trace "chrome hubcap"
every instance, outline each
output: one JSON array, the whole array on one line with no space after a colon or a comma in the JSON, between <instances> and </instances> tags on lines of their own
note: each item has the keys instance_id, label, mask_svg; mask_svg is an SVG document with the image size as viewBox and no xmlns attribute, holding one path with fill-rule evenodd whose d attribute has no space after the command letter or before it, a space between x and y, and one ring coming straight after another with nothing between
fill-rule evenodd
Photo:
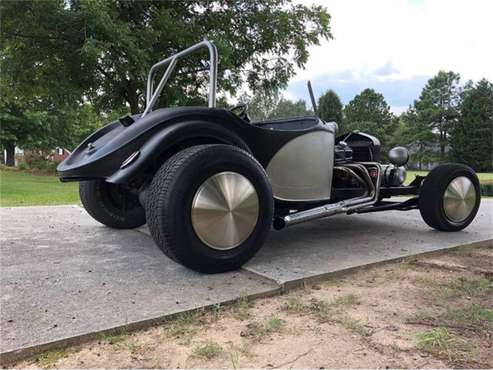
<instances>
[{"instance_id":1,"label":"chrome hubcap","mask_svg":"<svg viewBox=\"0 0 493 370\"><path fill-rule=\"evenodd\" d=\"M206 244L213 249L224 250L232 249L246 240L252 232L256 225L259 213L259 201L255 188L247 178L237 172L221 172L207 179L198 189L193 199L191 216L194 230L198 237Z\"/></svg>"},{"instance_id":2,"label":"chrome hubcap","mask_svg":"<svg viewBox=\"0 0 493 370\"><path fill-rule=\"evenodd\" d=\"M473 183L466 177L462 176L456 178L451 181L446 190L443 197L444 209L446 217L453 222L457 222L458 223L464 221L471 214L476 202L476 191Z\"/></svg>"}]
</instances>

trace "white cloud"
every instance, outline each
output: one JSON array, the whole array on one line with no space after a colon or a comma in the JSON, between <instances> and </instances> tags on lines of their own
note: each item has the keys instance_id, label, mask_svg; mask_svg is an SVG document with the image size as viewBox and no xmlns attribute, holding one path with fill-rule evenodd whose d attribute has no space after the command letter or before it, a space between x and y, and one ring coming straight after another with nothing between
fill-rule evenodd
<instances>
[{"instance_id":1,"label":"white cloud","mask_svg":"<svg viewBox=\"0 0 493 370\"><path fill-rule=\"evenodd\" d=\"M491 19L493 12L493 0L425 0L421 1L395 0L380 0L376 1L358 0L304 0L305 5L313 3L324 5L332 16L332 27L334 40L324 41L321 45L310 48L310 57L304 70L299 70L289 86L301 80L322 80L325 75L347 76L348 84L352 81L377 80L381 81L410 80L433 76L440 70L450 70L460 73L463 81L470 79L476 80L485 77L493 82L493 23ZM414 97L408 97L411 102Z\"/></svg>"}]
</instances>

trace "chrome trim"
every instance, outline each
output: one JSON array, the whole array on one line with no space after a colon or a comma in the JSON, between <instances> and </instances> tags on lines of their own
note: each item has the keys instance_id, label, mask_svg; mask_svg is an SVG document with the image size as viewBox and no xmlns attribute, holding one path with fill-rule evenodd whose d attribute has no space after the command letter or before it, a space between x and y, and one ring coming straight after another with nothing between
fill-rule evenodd
<instances>
[{"instance_id":1,"label":"chrome trim","mask_svg":"<svg viewBox=\"0 0 493 370\"><path fill-rule=\"evenodd\" d=\"M380 163L366 162L363 164L373 165L377 167L378 171L376 185L369 196L358 197L349 199L335 203L322 206L303 211L290 214L282 218L275 219L274 228L279 229L296 224L324 217L326 217L341 213L348 213L360 208L362 208L373 205L378 201L382 175L382 169ZM369 177L368 172L365 167L365 169Z\"/></svg>"},{"instance_id":2,"label":"chrome trim","mask_svg":"<svg viewBox=\"0 0 493 370\"><path fill-rule=\"evenodd\" d=\"M475 206L477 198L477 194L474 185L470 179L464 176L454 178L449 184L443 196L443 206L446 217L452 222L459 223L467 219L470 215Z\"/></svg>"},{"instance_id":3,"label":"chrome trim","mask_svg":"<svg viewBox=\"0 0 493 370\"><path fill-rule=\"evenodd\" d=\"M366 186L367 188L365 191L365 192L364 196L368 196L370 193L368 187L367 182L360 177L356 172L349 168L345 166L335 166L334 169L334 176L336 171L337 170L342 171L348 173L352 176L357 179L358 182L364 186Z\"/></svg>"},{"instance_id":4,"label":"chrome trim","mask_svg":"<svg viewBox=\"0 0 493 370\"><path fill-rule=\"evenodd\" d=\"M290 201L322 201L330 199L334 160L334 133L323 130L319 130L301 135L291 140L281 147L267 165L266 171L271 184L274 197L279 200Z\"/></svg>"},{"instance_id":5,"label":"chrome trim","mask_svg":"<svg viewBox=\"0 0 493 370\"><path fill-rule=\"evenodd\" d=\"M204 40L163 60L153 65L150 70L148 76L146 90L146 107L142 116L143 117L147 115L151 111L171 74L175 67L178 60L189 55L202 48L207 48L209 52L209 92L208 105L211 109L216 107L217 72L218 66L218 54L216 46L210 41L204 38ZM154 72L160 67L166 66L167 64L168 66L155 91L154 91Z\"/></svg>"},{"instance_id":6,"label":"chrome trim","mask_svg":"<svg viewBox=\"0 0 493 370\"><path fill-rule=\"evenodd\" d=\"M137 152L132 153L128 158L123 161L120 167L121 170L130 164L136 159L137 159L140 154L140 151L135 151Z\"/></svg>"},{"instance_id":7,"label":"chrome trim","mask_svg":"<svg viewBox=\"0 0 493 370\"><path fill-rule=\"evenodd\" d=\"M236 247L245 241L251 234L256 226L259 215L259 201L257 193L251 182L244 176L238 173L229 171L216 174L204 181L195 194L192 204L191 216L193 229L200 240L213 249L220 250L228 250Z\"/></svg>"}]
</instances>

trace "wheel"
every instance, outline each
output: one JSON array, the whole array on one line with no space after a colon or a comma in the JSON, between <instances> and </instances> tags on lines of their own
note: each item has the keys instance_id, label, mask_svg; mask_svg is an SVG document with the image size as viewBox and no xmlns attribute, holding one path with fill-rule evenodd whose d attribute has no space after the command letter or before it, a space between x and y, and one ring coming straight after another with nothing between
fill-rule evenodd
<instances>
[{"instance_id":1,"label":"wheel","mask_svg":"<svg viewBox=\"0 0 493 370\"><path fill-rule=\"evenodd\" d=\"M214 273L237 269L252 257L263 244L272 224L273 212L273 199L270 185L264 170L252 156L243 150L229 145L214 144L195 146L184 150L176 154L160 167L149 186L146 207L149 229L156 243L166 255L188 267L201 272Z\"/></svg>"},{"instance_id":2,"label":"wheel","mask_svg":"<svg viewBox=\"0 0 493 370\"><path fill-rule=\"evenodd\" d=\"M441 165L433 169L426 177L420 190L419 203L420 212L425 222L430 226L441 231L458 231L463 229L471 223L477 213L479 208L481 195L478 177L470 167L463 165L454 163Z\"/></svg>"},{"instance_id":3,"label":"wheel","mask_svg":"<svg viewBox=\"0 0 493 370\"><path fill-rule=\"evenodd\" d=\"M138 227L146 223L145 211L139 202L137 194L133 194L120 185L108 183L103 180L93 180L89 181L80 182L79 187L79 193L81 201L85 209L94 219L103 224L110 227L120 229L129 229Z\"/></svg>"}]
</instances>

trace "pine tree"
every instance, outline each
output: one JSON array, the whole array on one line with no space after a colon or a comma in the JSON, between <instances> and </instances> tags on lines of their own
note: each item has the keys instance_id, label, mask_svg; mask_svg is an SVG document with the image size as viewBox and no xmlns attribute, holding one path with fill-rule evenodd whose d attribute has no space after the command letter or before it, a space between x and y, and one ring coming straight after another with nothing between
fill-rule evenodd
<instances>
[{"instance_id":1,"label":"pine tree","mask_svg":"<svg viewBox=\"0 0 493 370\"><path fill-rule=\"evenodd\" d=\"M343 119L342 110L343 106L337 94L332 90L328 90L319 98L318 103L318 114L321 119L327 122L336 122L339 126L339 132L343 132Z\"/></svg>"},{"instance_id":2,"label":"pine tree","mask_svg":"<svg viewBox=\"0 0 493 370\"><path fill-rule=\"evenodd\" d=\"M430 130L436 133L438 142L440 149L440 156L442 161L446 159L446 150L449 144L449 138L450 134L458 120L461 88L459 84L460 80L460 75L451 71L447 72L441 71L438 74L429 80L423 89L419 98L414 104L418 121L422 122L428 125Z\"/></svg>"},{"instance_id":3,"label":"pine tree","mask_svg":"<svg viewBox=\"0 0 493 370\"><path fill-rule=\"evenodd\" d=\"M460 117L458 122L451 134L451 156L456 161L464 163L470 166L477 171L485 172L493 170L493 147L492 143L493 139L493 84L485 79L483 79L474 86L470 84L464 91L462 95L462 101L460 105Z\"/></svg>"}]
</instances>

